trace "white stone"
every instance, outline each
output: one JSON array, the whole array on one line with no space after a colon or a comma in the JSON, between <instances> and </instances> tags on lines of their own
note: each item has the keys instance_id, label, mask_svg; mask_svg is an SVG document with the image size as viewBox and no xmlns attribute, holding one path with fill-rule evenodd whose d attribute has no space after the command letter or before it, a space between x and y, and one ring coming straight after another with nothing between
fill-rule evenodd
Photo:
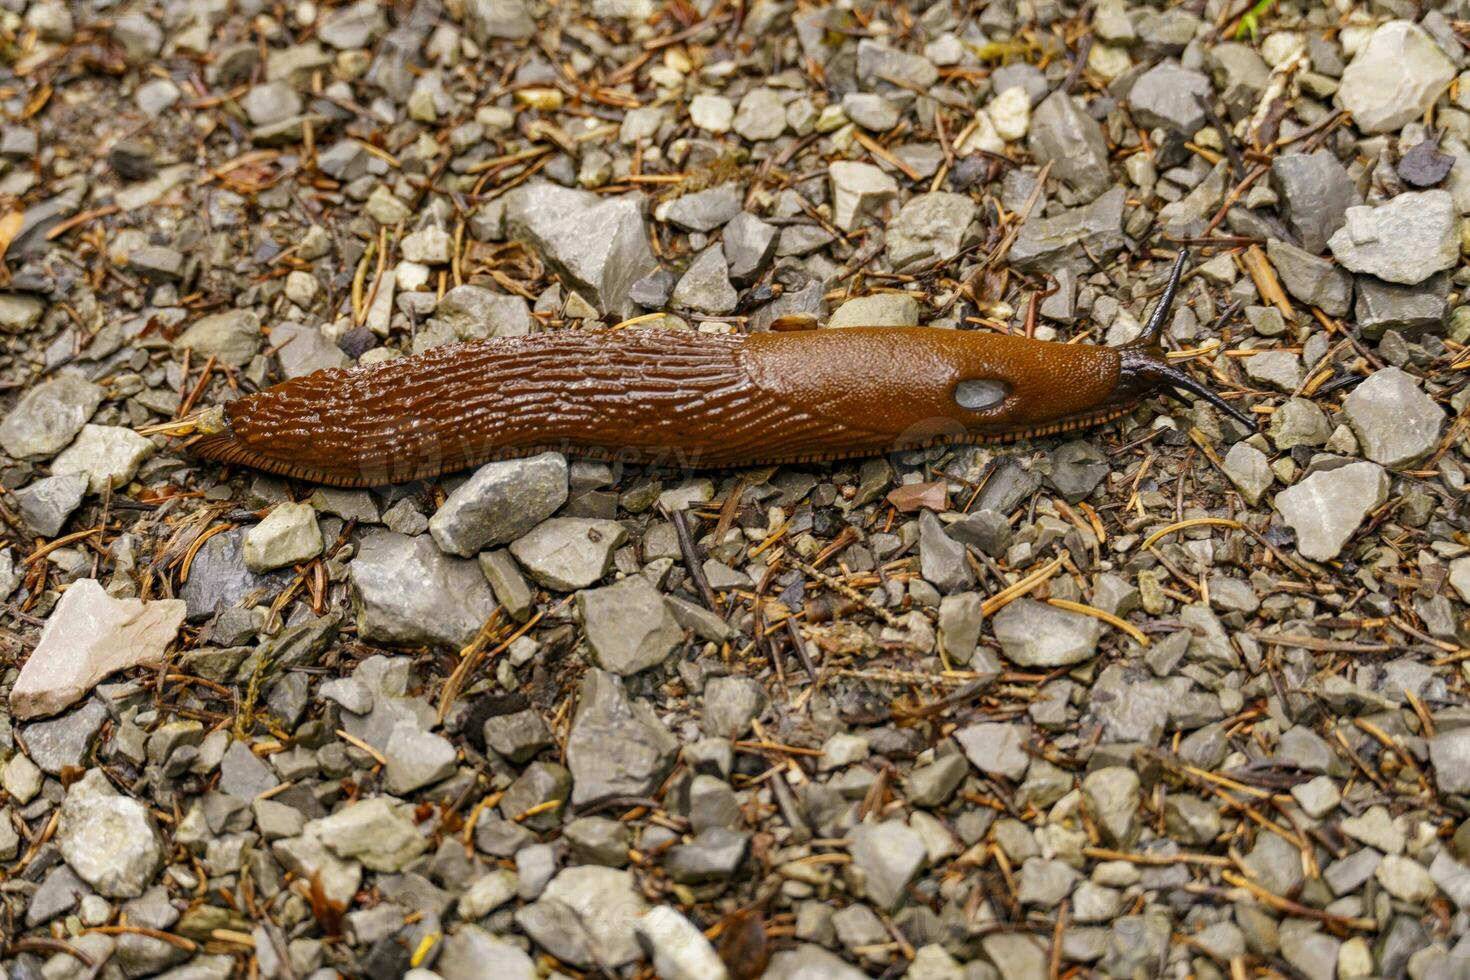
<instances>
[{"instance_id":1,"label":"white stone","mask_svg":"<svg viewBox=\"0 0 1470 980\"><path fill-rule=\"evenodd\" d=\"M265 519L247 531L244 538L243 557L247 567L258 573L309 561L322 553L324 544L315 511L309 503L288 503L278 504Z\"/></svg>"}]
</instances>

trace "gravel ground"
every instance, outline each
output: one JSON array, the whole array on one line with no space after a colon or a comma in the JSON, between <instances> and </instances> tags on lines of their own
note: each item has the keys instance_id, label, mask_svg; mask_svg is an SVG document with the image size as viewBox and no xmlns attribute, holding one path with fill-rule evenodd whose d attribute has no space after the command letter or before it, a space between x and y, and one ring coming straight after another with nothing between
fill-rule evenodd
<instances>
[{"instance_id":1,"label":"gravel ground","mask_svg":"<svg viewBox=\"0 0 1470 980\"><path fill-rule=\"evenodd\" d=\"M0 153L0 521L0 972L11 978L650 977L689 978L1386 977L1470 977L1470 516L1466 510L1470 266L1470 4L1106 0L820 5L777 0L456 0L332 5L3 0ZM1151 398L1122 421L1079 436L804 467L678 474L539 455L427 484L335 491L200 463L176 440L136 430L323 367L375 363L449 342L618 323L709 333L890 323L1116 344L1136 333L1180 244L1193 256L1167 340L1179 363L1259 421L1252 432L1206 406Z\"/></svg>"}]
</instances>

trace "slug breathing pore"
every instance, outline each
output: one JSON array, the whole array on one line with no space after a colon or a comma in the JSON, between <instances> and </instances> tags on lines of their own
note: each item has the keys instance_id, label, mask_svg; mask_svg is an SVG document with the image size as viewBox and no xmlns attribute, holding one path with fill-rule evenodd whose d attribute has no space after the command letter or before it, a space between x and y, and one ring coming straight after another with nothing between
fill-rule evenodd
<instances>
[{"instance_id":1,"label":"slug breathing pore","mask_svg":"<svg viewBox=\"0 0 1470 980\"><path fill-rule=\"evenodd\" d=\"M1079 429L1119 418L1150 393L1187 391L1251 428L1252 420L1168 361L1159 342L1185 267L1181 250L1157 305L1138 339L1117 348L1050 342L1003 334L916 327L862 327L735 335L649 330L567 330L449 345L372 366L322 370L147 431L196 436L188 445L198 456L325 484L362 487L434 477L492 460L554 450L578 456L696 468L834 460L948 443L1000 442Z\"/></svg>"}]
</instances>

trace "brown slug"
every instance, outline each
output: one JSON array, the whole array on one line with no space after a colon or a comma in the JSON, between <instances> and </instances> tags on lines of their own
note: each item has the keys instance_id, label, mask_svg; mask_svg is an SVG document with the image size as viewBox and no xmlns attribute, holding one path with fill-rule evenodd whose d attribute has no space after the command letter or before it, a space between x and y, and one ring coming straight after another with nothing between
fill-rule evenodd
<instances>
[{"instance_id":1,"label":"brown slug","mask_svg":"<svg viewBox=\"0 0 1470 980\"><path fill-rule=\"evenodd\" d=\"M185 419L171 431L203 433L189 447L203 457L330 485L360 487L434 477L496 459L553 450L575 455L700 467L835 460L945 443L999 442L1077 429L1118 418L1147 394L1176 387L1190 391L1252 428L1252 421L1167 361L1158 340L1176 293L1186 256L1181 252L1157 307L1138 340L1117 348L1047 342L1007 335L909 327L844 328L728 336L646 330L564 331L449 345L380 365L317 371Z\"/></svg>"}]
</instances>

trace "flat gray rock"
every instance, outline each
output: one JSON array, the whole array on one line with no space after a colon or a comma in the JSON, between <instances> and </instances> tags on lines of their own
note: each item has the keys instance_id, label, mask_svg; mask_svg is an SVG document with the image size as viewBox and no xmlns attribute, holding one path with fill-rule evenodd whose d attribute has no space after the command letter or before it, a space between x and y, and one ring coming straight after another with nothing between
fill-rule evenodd
<instances>
[{"instance_id":1,"label":"flat gray rock","mask_svg":"<svg viewBox=\"0 0 1470 980\"><path fill-rule=\"evenodd\" d=\"M955 257L964 246L966 233L976 214L976 205L968 196L940 191L915 195L906 202L885 228L885 239L888 256L895 270L902 271L910 268L944 261Z\"/></svg>"},{"instance_id":2,"label":"flat gray rock","mask_svg":"<svg viewBox=\"0 0 1470 980\"><path fill-rule=\"evenodd\" d=\"M868 898L882 909L891 910L898 906L906 896L906 888L927 862L927 851L922 836L899 819L878 823L863 824L851 830L849 850L855 866L864 872Z\"/></svg>"},{"instance_id":3,"label":"flat gray rock","mask_svg":"<svg viewBox=\"0 0 1470 980\"><path fill-rule=\"evenodd\" d=\"M1012 264L1026 271L1052 271L1062 266L1079 275L1091 273L1095 268L1094 260L1107 264L1122 250L1124 243L1122 224L1126 191L1118 187L1104 193L1089 204L1049 217L1032 216L1022 227L1012 247L1009 257Z\"/></svg>"},{"instance_id":4,"label":"flat gray rock","mask_svg":"<svg viewBox=\"0 0 1470 980\"><path fill-rule=\"evenodd\" d=\"M564 869L554 877L536 902L516 912L516 921L532 938L558 959L579 967L614 971L640 957L641 950L634 932L635 924L649 908L637 888L631 872L603 867L583 866Z\"/></svg>"},{"instance_id":5,"label":"flat gray rock","mask_svg":"<svg viewBox=\"0 0 1470 980\"><path fill-rule=\"evenodd\" d=\"M490 462L477 469L470 478L453 491L430 520L427 528L441 549L450 554L471 557L486 548L508 543L522 536L556 512L568 497L567 461L560 453L544 453L533 457Z\"/></svg>"},{"instance_id":6,"label":"flat gray rock","mask_svg":"<svg viewBox=\"0 0 1470 980\"><path fill-rule=\"evenodd\" d=\"M1072 96L1058 90L1043 100L1032 112L1027 144L1038 165L1052 163L1052 175L1066 184L1085 200L1097 198L1112 186L1107 142L1101 124L1089 116Z\"/></svg>"},{"instance_id":7,"label":"flat gray rock","mask_svg":"<svg viewBox=\"0 0 1470 980\"><path fill-rule=\"evenodd\" d=\"M1452 197L1446 190L1403 193L1376 207L1354 207L1347 210L1345 223L1329 240L1330 249L1342 266L1354 272L1369 274L1387 282L1409 285L1420 283L1439 271L1451 268L1458 263L1460 252L1458 217Z\"/></svg>"},{"instance_id":8,"label":"flat gray rock","mask_svg":"<svg viewBox=\"0 0 1470 980\"><path fill-rule=\"evenodd\" d=\"M1270 167L1270 183L1280 199L1280 206L1287 226L1303 249L1314 254L1323 253L1329 239L1344 224L1346 211L1358 201L1357 191L1346 169L1330 151L1320 150L1312 153L1295 153L1274 157Z\"/></svg>"},{"instance_id":9,"label":"flat gray rock","mask_svg":"<svg viewBox=\"0 0 1470 980\"><path fill-rule=\"evenodd\" d=\"M594 668L582 680L577 714L566 743L566 760L573 777L572 805L581 808L619 796L642 796L654 791L673 763L680 744L644 701L630 699L620 677Z\"/></svg>"},{"instance_id":10,"label":"flat gray rock","mask_svg":"<svg viewBox=\"0 0 1470 980\"><path fill-rule=\"evenodd\" d=\"M1332 316L1345 316L1350 309L1353 287L1353 277L1342 267L1288 243L1273 239L1267 242L1268 257L1286 292L1296 299L1310 306L1315 306Z\"/></svg>"},{"instance_id":11,"label":"flat gray rock","mask_svg":"<svg viewBox=\"0 0 1470 980\"><path fill-rule=\"evenodd\" d=\"M1007 605L993 616L992 627L1006 657L1018 666L1051 668L1083 662L1094 656L1102 631L1100 622L1092 617L1058 608L1023 596Z\"/></svg>"},{"instance_id":12,"label":"flat gray rock","mask_svg":"<svg viewBox=\"0 0 1470 980\"><path fill-rule=\"evenodd\" d=\"M1382 466L1368 462L1356 462L1331 470L1314 473L1276 495L1275 508L1297 535L1297 549L1306 557L1319 561L1327 561L1335 558L1352 537L1364 518L1387 499L1390 481Z\"/></svg>"},{"instance_id":13,"label":"flat gray rock","mask_svg":"<svg viewBox=\"0 0 1470 980\"><path fill-rule=\"evenodd\" d=\"M445 556L426 535L412 538L389 531L377 531L364 536L357 555L348 567L360 638L370 642L411 645L429 643L458 647L468 644L493 611L496 602L476 562Z\"/></svg>"},{"instance_id":14,"label":"flat gray rock","mask_svg":"<svg viewBox=\"0 0 1470 980\"><path fill-rule=\"evenodd\" d=\"M1391 20L1379 26L1346 67L1336 94L1337 104L1352 114L1354 125L1364 133L1394 132L1422 115L1455 77L1455 65L1434 40L1421 26L1405 20Z\"/></svg>"},{"instance_id":15,"label":"flat gray rock","mask_svg":"<svg viewBox=\"0 0 1470 980\"><path fill-rule=\"evenodd\" d=\"M38 385L26 392L0 422L0 445L7 454L18 459L47 458L62 450L73 440L96 411L104 396L104 389L75 375L63 374Z\"/></svg>"},{"instance_id":16,"label":"flat gray rock","mask_svg":"<svg viewBox=\"0 0 1470 980\"><path fill-rule=\"evenodd\" d=\"M1129 105L1135 122L1149 128L1162 127L1190 137L1205 124L1205 115L1199 99L1211 95L1210 82L1202 73L1182 67L1177 61L1165 59L1138 77L1129 93Z\"/></svg>"},{"instance_id":17,"label":"flat gray rock","mask_svg":"<svg viewBox=\"0 0 1470 980\"><path fill-rule=\"evenodd\" d=\"M533 579L547 588L570 592L593 585L608 573L614 552L626 539L627 533L621 524L608 520L584 518L553 518L542 523L510 544L511 554Z\"/></svg>"},{"instance_id":18,"label":"flat gray rock","mask_svg":"<svg viewBox=\"0 0 1470 980\"><path fill-rule=\"evenodd\" d=\"M697 256L677 282L669 300L674 307L711 315L731 314L738 306L738 295L730 281L729 268L720 243L708 247Z\"/></svg>"},{"instance_id":19,"label":"flat gray rock","mask_svg":"<svg viewBox=\"0 0 1470 980\"><path fill-rule=\"evenodd\" d=\"M248 310L234 310L202 317L175 338L173 345L176 351L191 350L196 358L215 357L218 362L234 368L243 368L258 351L262 340L261 323L258 314Z\"/></svg>"},{"instance_id":20,"label":"flat gray rock","mask_svg":"<svg viewBox=\"0 0 1470 980\"><path fill-rule=\"evenodd\" d=\"M1396 367L1388 367L1377 371L1354 389L1343 402L1343 409L1366 457L1384 466L1398 468L1430 453L1438 445L1445 418L1445 411L1420 388L1415 378Z\"/></svg>"},{"instance_id":21,"label":"flat gray rock","mask_svg":"<svg viewBox=\"0 0 1470 980\"><path fill-rule=\"evenodd\" d=\"M100 894L112 898L140 896L163 864L164 850L154 818L143 804L129 797L118 794L101 770L89 769L82 779L70 787L62 807L56 834L61 853L70 867Z\"/></svg>"},{"instance_id":22,"label":"flat gray rock","mask_svg":"<svg viewBox=\"0 0 1470 980\"><path fill-rule=\"evenodd\" d=\"M598 666L620 676L626 676L658 666L683 641L684 633L665 604L662 594L640 575L632 575L610 586L583 590L577 593L577 608L589 646Z\"/></svg>"}]
</instances>

